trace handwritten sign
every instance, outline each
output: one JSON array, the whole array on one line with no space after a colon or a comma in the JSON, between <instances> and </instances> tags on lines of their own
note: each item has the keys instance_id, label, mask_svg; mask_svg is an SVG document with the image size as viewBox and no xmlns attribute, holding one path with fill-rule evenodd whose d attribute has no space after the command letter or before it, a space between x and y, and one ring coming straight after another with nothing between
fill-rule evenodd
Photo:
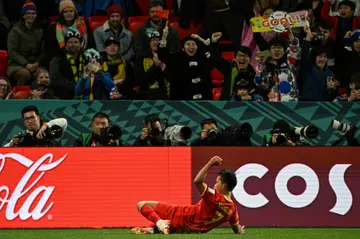
<instances>
[{"instance_id":1,"label":"handwritten sign","mask_svg":"<svg viewBox=\"0 0 360 239\"><path fill-rule=\"evenodd\" d=\"M252 28L253 32L268 32L272 31L279 32L286 32L284 25L288 23L290 24L292 28L301 27L308 25L307 17L308 13L307 11L300 11L291 13L287 13L282 11L275 11L277 12L273 12L270 16L256 17L251 19Z\"/></svg>"}]
</instances>

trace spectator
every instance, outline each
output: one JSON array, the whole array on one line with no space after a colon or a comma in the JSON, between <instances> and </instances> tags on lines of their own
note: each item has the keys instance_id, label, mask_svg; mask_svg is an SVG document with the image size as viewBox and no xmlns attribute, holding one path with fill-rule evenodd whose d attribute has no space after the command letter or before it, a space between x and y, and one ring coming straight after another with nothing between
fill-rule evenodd
<instances>
[{"instance_id":1,"label":"spectator","mask_svg":"<svg viewBox=\"0 0 360 239\"><path fill-rule=\"evenodd\" d=\"M42 44L43 34L42 30L34 27L34 23L37 15L37 9L33 2L27 1L24 5L21 13L23 17L19 22L17 22L11 30L8 37L8 49L9 59L7 73L9 77L14 79L18 85L26 85L31 83L31 78L36 72L43 57L42 53Z\"/></svg>"},{"instance_id":2,"label":"spectator","mask_svg":"<svg viewBox=\"0 0 360 239\"><path fill-rule=\"evenodd\" d=\"M347 94L344 94L336 98L334 101L345 102L356 102L360 101L360 73L355 73L357 74L352 75L351 80L350 78L349 89L350 89Z\"/></svg>"},{"instance_id":3,"label":"spectator","mask_svg":"<svg viewBox=\"0 0 360 239\"><path fill-rule=\"evenodd\" d=\"M290 45L288 49L289 54L286 52L288 41L281 37L274 38L270 43L270 56L265 62L260 64L256 71L255 81L257 86L263 89L263 91L259 93L266 99L273 102L277 102L298 101L298 92L295 75L296 73L296 62L300 57L300 51L299 40L295 38L289 25L285 26L289 33Z\"/></svg>"},{"instance_id":4,"label":"spectator","mask_svg":"<svg viewBox=\"0 0 360 239\"><path fill-rule=\"evenodd\" d=\"M352 34L350 38L349 37L350 46L344 48L341 53L340 53L336 59L336 66L337 70L336 70L338 78L339 78L341 83L341 87L347 87L349 84L351 76L355 74L356 73L360 73L360 30L355 30Z\"/></svg>"},{"instance_id":5,"label":"spectator","mask_svg":"<svg viewBox=\"0 0 360 239\"><path fill-rule=\"evenodd\" d=\"M305 29L307 36L303 44L302 50L301 75L303 78L304 85L301 94L301 101L333 101L337 96L337 88L340 84L340 82L335 81L335 75L328 69L327 64L328 59L326 50L324 47L320 46L311 49L311 41L313 36L309 27L305 27Z\"/></svg>"},{"instance_id":6,"label":"spectator","mask_svg":"<svg viewBox=\"0 0 360 239\"><path fill-rule=\"evenodd\" d=\"M156 15L156 10L163 10L163 6L162 1L154 0L149 3L149 18L141 28L137 32L135 38L135 44L136 64L140 66L142 65L142 60L145 56L149 56L150 52L152 51L149 46L148 36L147 29L149 28L153 28L160 33L160 38L161 40L163 29L167 24L165 19L163 19ZM179 34L176 29L169 26L168 45L170 52L175 53L179 51L180 43Z\"/></svg>"},{"instance_id":7,"label":"spectator","mask_svg":"<svg viewBox=\"0 0 360 239\"><path fill-rule=\"evenodd\" d=\"M51 25L48 31L45 41L45 53L46 51L48 62L54 57L62 55L62 50L65 46L65 41L67 30L71 27L76 29L82 35L82 39L81 46L86 50L88 43L88 31L85 22L81 18L76 11L75 5L74 5L73 1L69 0L62 0L59 5L59 9L60 15L56 22Z\"/></svg>"},{"instance_id":8,"label":"spectator","mask_svg":"<svg viewBox=\"0 0 360 239\"><path fill-rule=\"evenodd\" d=\"M171 80L171 91L170 95L172 100L212 100L212 85L210 72L215 66L212 61L209 61L210 54L206 48L206 41L195 34L185 38L182 41L182 51L173 54L166 48L167 44L167 27L163 30L163 35L158 52L160 60L167 65L167 70L169 77ZM216 44L222 35L220 32L212 35L212 41ZM207 43L210 44L210 38Z\"/></svg>"},{"instance_id":9,"label":"spectator","mask_svg":"<svg viewBox=\"0 0 360 239\"><path fill-rule=\"evenodd\" d=\"M331 5L330 16L338 16L339 14L338 10L339 4L341 1L345 1L343 0L331 0ZM356 16L360 16L360 4L357 4L356 8L355 13L354 15ZM353 1L354 3L358 3L358 0L350 0Z\"/></svg>"},{"instance_id":10,"label":"spectator","mask_svg":"<svg viewBox=\"0 0 360 239\"><path fill-rule=\"evenodd\" d=\"M8 99L10 98L12 94L11 93L11 86L9 80L5 77L0 77L0 100Z\"/></svg>"},{"instance_id":11,"label":"spectator","mask_svg":"<svg viewBox=\"0 0 360 239\"><path fill-rule=\"evenodd\" d=\"M255 77L255 72L253 68L250 64L251 54L251 50L247 47L243 46L239 48L239 49L235 51L235 59L230 62L222 58L219 63L219 67L224 76L223 89L222 88L221 100L226 100L226 101L230 100L236 90L238 83L241 81L248 82L247 86L250 92L255 90L255 85L254 81Z\"/></svg>"},{"instance_id":12,"label":"spectator","mask_svg":"<svg viewBox=\"0 0 360 239\"><path fill-rule=\"evenodd\" d=\"M143 55L141 63L141 67L138 68L136 77L139 87L137 98L144 100L163 100L168 99L169 95L170 84L166 79L166 65L159 59L158 54L158 47L160 39L160 33L156 31L152 28L148 28L148 43L150 47L151 51Z\"/></svg>"},{"instance_id":13,"label":"spectator","mask_svg":"<svg viewBox=\"0 0 360 239\"><path fill-rule=\"evenodd\" d=\"M245 80L240 80L236 85L232 96L230 101L254 101L259 102L263 101L263 98L255 92L255 90L250 82L249 82Z\"/></svg>"},{"instance_id":14,"label":"spectator","mask_svg":"<svg viewBox=\"0 0 360 239\"><path fill-rule=\"evenodd\" d=\"M132 96L133 78L133 70L130 64L127 64L125 60L122 56L120 52L120 47L121 49L120 42L115 38L111 37L106 40L105 45L105 52L103 52L103 61L102 68L105 73L108 72L110 75L116 87L111 91L110 96L111 99L128 99Z\"/></svg>"},{"instance_id":15,"label":"spectator","mask_svg":"<svg viewBox=\"0 0 360 239\"><path fill-rule=\"evenodd\" d=\"M103 25L97 28L94 32L94 37L96 44L96 49L100 52L104 50L104 46L107 39L111 37L115 39L120 42L120 49L122 57L127 61L131 61L134 56L133 45L133 36L131 32L125 28L125 26L121 23L123 11L119 6L114 5L108 8L108 21Z\"/></svg>"},{"instance_id":16,"label":"spectator","mask_svg":"<svg viewBox=\"0 0 360 239\"><path fill-rule=\"evenodd\" d=\"M334 27L332 34L332 38L339 43L343 43L343 40L347 33L360 28L360 17L354 17L354 13L356 6L354 2L347 0L342 1L339 5L339 16L330 16L329 13L331 5L331 0L325 0L325 2L321 12L321 17L328 22Z\"/></svg>"},{"instance_id":17,"label":"spectator","mask_svg":"<svg viewBox=\"0 0 360 239\"><path fill-rule=\"evenodd\" d=\"M50 85L50 80L49 73L46 68L39 68L36 78L36 80L31 84L30 89L30 94L27 99L55 99L57 98L53 96L49 87Z\"/></svg>"},{"instance_id":18,"label":"spectator","mask_svg":"<svg viewBox=\"0 0 360 239\"><path fill-rule=\"evenodd\" d=\"M0 0L0 50L7 50L7 39L10 27L10 23L7 17L7 13L4 7L4 0ZM19 12L18 10L17 14Z\"/></svg>"},{"instance_id":19,"label":"spectator","mask_svg":"<svg viewBox=\"0 0 360 239\"><path fill-rule=\"evenodd\" d=\"M51 87L54 91L55 96L61 99L73 99L76 85L79 80L79 77L82 76L84 68L84 60L83 60L81 43L83 39L81 35L77 30L73 28L69 28L65 36L65 46L61 56L55 57L51 60L50 64L50 68Z\"/></svg>"},{"instance_id":20,"label":"spectator","mask_svg":"<svg viewBox=\"0 0 360 239\"><path fill-rule=\"evenodd\" d=\"M280 0L256 0L254 6L254 10L259 14L263 14L266 10L267 9L272 8L270 9L277 8L275 7L279 4Z\"/></svg>"},{"instance_id":21,"label":"spectator","mask_svg":"<svg viewBox=\"0 0 360 239\"><path fill-rule=\"evenodd\" d=\"M82 99L87 100L106 100L110 99L110 92L115 86L115 85L109 73L105 73L101 70L100 59L101 59L100 55L97 51L93 49L89 49L84 53L85 61L85 67L83 73L80 77L80 79L77 83L75 90L75 96L81 96Z\"/></svg>"}]
</instances>

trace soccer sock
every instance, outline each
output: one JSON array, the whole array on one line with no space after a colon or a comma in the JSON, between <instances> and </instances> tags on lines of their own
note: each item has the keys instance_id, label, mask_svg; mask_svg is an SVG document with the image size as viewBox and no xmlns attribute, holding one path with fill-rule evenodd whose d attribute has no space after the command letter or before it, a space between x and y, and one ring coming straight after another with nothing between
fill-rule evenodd
<instances>
[{"instance_id":1,"label":"soccer sock","mask_svg":"<svg viewBox=\"0 0 360 239\"><path fill-rule=\"evenodd\" d=\"M161 219L157 213L155 212L153 208L147 205L143 205L140 210L140 213L146 218L150 221L156 224L160 219L161 221Z\"/></svg>"}]
</instances>

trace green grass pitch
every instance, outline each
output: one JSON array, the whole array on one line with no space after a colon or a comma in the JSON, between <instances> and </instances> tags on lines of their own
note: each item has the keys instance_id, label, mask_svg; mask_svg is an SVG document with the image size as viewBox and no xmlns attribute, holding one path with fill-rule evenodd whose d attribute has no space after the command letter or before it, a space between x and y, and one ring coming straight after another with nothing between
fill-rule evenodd
<instances>
[{"instance_id":1,"label":"green grass pitch","mask_svg":"<svg viewBox=\"0 0 360 239\"><path fill-rule=\"evenodd\" d=\"M188 239L223 239L232 238L257 239L338 239L360 239L360 228L356 229L328 228L321 229L301 228L294 229L292 228L252 228L246 229L246 233L242 235L233 234L230 228L228 229L222 228L220 229L216 229L206 234L194 234L188 235L182 234L164 235L160 234L148 235L134 235L130 234L130 229L39 229L35 230L31 229L0 229L0 239L139 239L144 238L157 239L167 237L165 238Z\"/></svg>"}]
</instances>

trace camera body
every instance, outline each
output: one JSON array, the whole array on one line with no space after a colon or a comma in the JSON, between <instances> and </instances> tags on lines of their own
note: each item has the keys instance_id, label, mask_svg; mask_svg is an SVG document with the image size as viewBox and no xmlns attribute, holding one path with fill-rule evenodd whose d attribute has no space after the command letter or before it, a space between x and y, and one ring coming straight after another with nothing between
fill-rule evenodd
<instances>
[{"instance_id":1,"label":"camera body","mask_svg":"<svg viewBox=\"0 0 360 239\"><path fill-rule=\"evenodd\" d=\"M207 138L208 140L212 140L216 138L217 138L218 134L217 130L214 128L210 128L206 131L207 133Z\"/></svg>"},{"instance_id":2,"label":"camera body","mask_svg":"<svg viewBox=\"0 0 360 239\"><path fill-rule=\"evenodd\" d=\"M245 122L246 123L238 123L228 127L223 130L222 135L222 142L224 145L231 146L252 146L251 139L251 137L253 133L253 129L251 125L249 123Z\"/></svg>"},{"instance_id":3,"label":"camera body","mask_svg":"<svg viewBox=\"0 0 360 239\"><path fill-rule=\"evenodd\" d=\"M38 132L39 131L34 132L26 130L18 134L16 137L19 138L19 142L18 146L46 146L52 141L61 137L63 133L63 129L59 126L58 125L54 125L50 127L49 127L44 131L45 135L46 136L42 138L44 139L37 139L36 136Z\"/></svg>"},{"instance_id":4,"label":"camera body","mask_svg":"<svg viewBox=\"0 0 360 239\"><path fill-rule=\"evenodd\" d=\"M112 124L110 124L110 125L101 129L100 136L100 144L104 146L116 146L120 145L121 135L122 137L122 131L120 127L116 125Z\"/></svg>"}]
</instances>

